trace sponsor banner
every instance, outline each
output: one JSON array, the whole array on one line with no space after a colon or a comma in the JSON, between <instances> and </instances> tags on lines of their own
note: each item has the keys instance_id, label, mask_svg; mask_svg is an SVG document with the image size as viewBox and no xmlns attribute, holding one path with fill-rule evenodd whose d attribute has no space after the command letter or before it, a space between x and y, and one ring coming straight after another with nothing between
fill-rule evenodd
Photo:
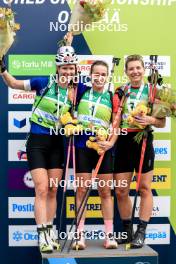
<instances>
[{"instance_id":1,"label":"sponsor banner","mask_svg":"<svg viewBox=\"0 0 176 264\"><path fill-rule=\"evenodd\" d=\"M146 238L145 243L150 245L155 244L170 244L170 224L149 224L147 227L146 234ZM135 231L137 227L138 226L134 226Z\"/></svg>"},{"instance_id":2,"label":"sponsor banner","mask_svg":"<svg viewBox=\"0 0 176 264\"><path fill-rule=\"evenodd\" d=\"M8 172L8 188L11 190L26 190L33 189L34 187L34 185L30 171L29 171L26 169L18 168L20 169L9 169Z\"/></svg>"},{"instance_id":3,"label":"sponsor banner","mask_svg":"<svg viewBox=\"0 0 176 264\"><path fill-rule=\"evenodd\" d=\"M153 199L153 204L152 217L170 217L170 196L154 196ZM135 213L135 217L139 217L140 201L140 196L138 200L137 198L137 203ZM134 202L134 197L130 197L133 205Z\"/></svg>"},{"instance_id":4,"label":"sponsor banner","mask_svg":"<svg viewBox=\"0 0 176 264\"><path fill-rule=\"evenodd\" d=\"M155 161L170 161L171 159L171 141L169 140L154 140L153 144L154 144L155 157Z\"/></svg>"},{"instance_id":5,"label":"sponsor banner","mask_svg":"<svg viewBox=\"0 0 176 264\"><path fill-rule=\"evenodd\" d=\"M157 63L157 65L156 65L159 72L160 75L161 73L161 76L166 77L170 77L170 56L158 56ZM145 71L145 76L149 76L150 74L150 57L149 55L145 56L144 55L142 56L144 60L144 65L146 70ZM124 58L125 58L129 55L125 55Z\"/></svg>"},{"instance_id":6,"label":"sponsor banner","mask_svg":"<svg viewBox=\"0 0 176 264\"><path fill-rule=\"evenodd\" d=\"M27 92L19 90L17 90L11 89L9 86L8 91L8 103L11 104L33 104L35 96L35 92Z\"/></svg>"},{"instance_id":7,"label":"sponsor banner","mask_svg":"<svg viewBox=\"0 0 176 264\"><path fill-rule=\"evenodd\" d=\"M171 169L169 168L155 168L152 182L152 189L170 189L171 187ZM71 167L69 170L68 182L69 182L68 186L68 190L73 190L73 180L74 182L73 170ZM136 187L136 181L135 183L136 177L134 176L132 181L131 184L131 189L135 189ZM93 184L93 189L96 190L97 188L97 184L95 181ZM119 186L121 182L117 182L118 186Z\"/></svg>"},{"instance_id":8,"label":"sponsor banner","mask_svg":"<svg viewBox=\"0 0 176 264\"><path fill-rule=\"evenodd\" d=\"M30 54L32 55L9 55L9 71L12 75L21 76L46 76L51 74L55 72L55 68L56 68L54 60L54 55L34 55Z\"/></svg>"},{"instance_id":9,"label":"sponsor banner","mask_svg":"<svg viewBox=\"0 0 176 264\"><path fill-rule=\"evenodd\" d=\"M9 246L12 247L27 247L38 246L38 236L37 232L36 225L10 225L9 228ZM55 225L54 228L55 229L56 229Z\"/></svg>"},{"instance_id":10,"label":"sponsor banner","mask_svg":"<svg viewBox=\"0 0 176 264\"><path fill-rule=\"evenodd\" d=\"M155 131L153 132L160 133L171 133L171 118L167 117L166 118L166 124L164 128L159 128L153 127L151 128Z\"/></svg>"},{"instance_id":11,"label":"sponsor banner","mask_svg":"<svg viewBox=\"0 0 176 264\"><path fill-rule=\"evenodd\" d=\"M170 189L171 187L171 169L169 168L155 168L154 170L154 174L153 176L151 188L154 189ZM136 189L136 184L135 179L136 181L136 176L134 176L132 180L131 187L131 189Z\"/></svg>"},{"instance_id":12,"label":"sponsor banner","mask_svg":"<svg viewBox=\"0 0 176 264\"><path fill-rule=\"evenodd\" d=\"M12 225L14 226L9 226L9 246L11 247L15 247L22 246L20 247L33 246L37 246L38 238L37 230L35 225L30 225L26 226L22 225Z\"/></svg>"},{"instance_id":13,"label":"sponsor banner","mask_svg":"<svg viewBox=\"0 0 176 264\"><path fill-rule=\"evenodd\" d=\"M161 76L166 77L170 77L170 56L158 56L157 65L156 65L159 72L160 75L161 73ZM150 65L150 57L148 56L143 56L144 60L145 68L146 70L145 75L148 76L150 75L150 69L149 71Z\"/></svg>"},{"instance_id":14,"label":"sponsor banner","mask_svg":"<svg viewBox=\"0 0 176 264\"><path fill-rule=\"evenodd\" d=\"M26 145L26 140L9 140L8 143L8 161L27 161L26 150L25 143Z\"/></svg>"},{"instance_id":15,"label":"sponsor banner","mask_svg":"<svg viewBox=\"0 0 176 264\"><path fill-rule=\"evenodd\" d=\"M8 114L8 132L11 133L25 133L29 132L30 128L30 122L31 112L29 111L9 111Z\"/></svg>"},{"instance_id":16,"label":"sponsor banner","mask_svg":"<svg viewBox=\"0 0 176 264\"><path fill-rule=\"evenodd\" d=\"M107 55L79 55L78 58L78 70L81 74L81 75L85 76L89 76L90 72L91 65L92 65L95 60L102 60L108 63L109 65L110 70L112 67L112 62L113 56Z\"/></svg>"},{"instance_id":17,"label":"sponsor banner","mask_svg":"<svg viewBox=\"0 0 176 264\"><path fill-rule=\"evenodd\" d=\"M100 197L89 197L88 201L87 206L86 218L102 218L101 208L101 204ZM74 197L67 197L66 200L66 217L69 218L74 218L75 216L75 208Z\"/></svg>"},{"instance_id":18,"label":"sponsor banner","mask_svg":"<svg viewBox=\"0 0 176 264\"><path fill-rule=\"evenodd\" d=\"M145 243L150 245L155 244L170 244L170 225L168 224L148 224L146 232L146 238ZM86 238L92 240L100 239L104 239L103 233L104 231L104 225L85 225ZM114 232L114 236L118 238L123 235L121 234L123 233ZM67 227L66 229L68 233L71 225L67 225ZM137 225L134 225L134 229L136 230L137 229ZM68 235L72 236L73 234L71 233ZM73 230L75 230L74 227Z\"/></svg>"},{"instance_id":19,"label":"sponsor banner","mask_svg":"<svg viewBox=\"0 0 176 264\"><path fill-rule=\"evenodd\" d=\"M12 75L21 76L48 76L55 73L55 56L53 55L38 55L34 54L36 55L9 55L9 71ZM95 60L101 60L99 59L106 61L109 65L111 70L112 66L112 60L113 56L105 55L79 55L78 58L78 71L81 72L81 75L86 76L90 74L90 68L92 64Z\"/></svg>"},{"instance_id":20,"label":"sponsor banner","mask_svg":"<svg viewBox=\"0 0 176 264\"><path fill-rule=\"evenodd\" d=\"M9 197L8 200L8 210L9 218L34 218L34 197Z\"/></svg>"},{"instance_id":21,"label":"sponsor banner","mask_svg":"<svg viewBox=\"0 0 176 264\"><path fill-rule=\"evenodd\" d=\"M170 197L168 196L166 196L161 197L154 197L154 202L153 206L152 217L170 217ZM87 210L86 217L89 218L102 218L101 208L101 204L100 197L89 197L89 199L87 205ZM66 209L67 207L66 214L67 218L74 218L75 216L74 209L75 211L74 198L75 197L67 197L66 202ZM139 215L139 213L140 197L137 202L137 205L135 215L137 218ZM134 197L131 197L132 202L134 201Z\"/></svg>"}]
</instances>

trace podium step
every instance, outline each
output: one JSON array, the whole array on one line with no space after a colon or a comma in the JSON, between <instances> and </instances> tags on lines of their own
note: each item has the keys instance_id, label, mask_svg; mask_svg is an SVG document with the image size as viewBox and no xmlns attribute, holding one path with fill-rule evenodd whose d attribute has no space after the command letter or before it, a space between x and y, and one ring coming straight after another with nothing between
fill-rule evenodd
<instances>
[{"instance_id":1,"label":"podium step","mask_svg":"<svg viewBox=\"0 0 176 264\"><path fill-rule=\"evenodd\" d=\"M111 249L107 250L103 248L103 241L99 240L92 241L86 241L87 247L85 250L76 251L72 250L68 253L67 248L61 253L56 251L51 254L43 254L42 257L43 264L98 264L97 261L101 264L117 264L115 263L122 264L158 264L158 253L148 246L146 245L141 249L133 249L126 251L124 245L119 245L118 249Z\"/></svg>"}]
</instances>

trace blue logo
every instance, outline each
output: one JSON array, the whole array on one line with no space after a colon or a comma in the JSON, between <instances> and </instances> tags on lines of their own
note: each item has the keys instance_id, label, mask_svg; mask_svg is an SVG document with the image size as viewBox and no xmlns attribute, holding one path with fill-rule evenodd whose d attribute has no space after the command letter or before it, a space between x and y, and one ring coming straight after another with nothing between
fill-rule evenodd
<instances>
[{"instance_id":1,"label":"blue logo","mask_svg":"<svg viewBox=\"0 0 176 264\"><path fill-rule=\"evenodd\" d=\"M21 120L19 120L15 118L14 118L13 122L14 126L20 129L21 128L25 127L26 125L26 118Z\"/></svg>"},{"instance_id":2,"label":"blue logo","mask_svg":"<svg viewBox=\"0 0 176 264\"><path fill-rule=\"evenodd\" d=\"M13 233L13 240L14 240L18 242L22 240L23 238L23 234L21 232L17 231Z\"/></svg>"},{"instance_id":3,"label":"blue logo","mask_svg":"<svg viewBox=\"0 0 176 264\"><path fill-rule=\"evenodd\" d=\"M12 208L13 212L17 212L15 211L20 212L33 212L34 210L34 205L32 204L28 204L24 205L16 204L14 203L12 206Z\"/></svg>"},{"instance_id":4,"label":"blue logo","mask_svg":"<svg viewBox=\"0 0 176 264\"><path fill-rule=\"evenodd\" d=\"M158 147L153 150L155 150L155 154L159 154L164 155L168 154L168 148L167 147L163 148L165 147L158 148Z\"/></svg>"},{"instance_id":5,"label":"blue logo","mask_svg":"<svg viewBox=\"0 0 176 264\"><path fill-rule=\"evenodd\" d=\"M153 232L146 234L146 238L153 239L151 240L159 239L163 239L167 238L167 233L163 231L164 232Z\"/></svg>"}]
</instances>

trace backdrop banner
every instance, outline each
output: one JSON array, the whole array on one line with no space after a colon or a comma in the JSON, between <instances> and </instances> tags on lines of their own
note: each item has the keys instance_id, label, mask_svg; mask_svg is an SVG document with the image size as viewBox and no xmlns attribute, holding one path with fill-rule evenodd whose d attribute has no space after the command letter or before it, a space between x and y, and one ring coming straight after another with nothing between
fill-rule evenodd
<instances>
[{"instance_id":1,"label":"backdrop banner","mask_svg":"<svg viewBox=\"0 0 176 264\"><path fill-rule=\"evenodd\" d=\"M106 7L103 20L97 21L86 27L84 23L81 34L75 34L73 44L76 51L79 55L79 70L83 76L89 75L90 66L96 58L106 60L111 69L113 56L122 58L116 72L111 90L127 82L127 78L124 72L124 60L127 55L138 54L143 55L146 69L146 77L149 73L149 55L158 54L157 67L164 80L169 86L175 89L176 85L175 75L176 71L175 26L176 0L110 0ZM26 156L20 156L18 151L25 150L25 139L30 127L29 122L31 107L35 96L33 92L27 93L8 88L0 77L0 107L1 111L0 120L1 133L0 140L0 186L1 190L0 195L0 262L11 264L23 263L28 264L38 264L42 262L37 246L37 236L34 215L34 186L31 175L27 167ZM57 44L67 32L72 11L74 7L75 1L55 0L12 0L11 5L21 29L16 34L15 41L6 56L6 62L10 73L18 79L27 79L37 76L48 76L55 72L55 66L54 57L58 48ZM176 127L176 120L167 118L165 129L154 129L155 168L153 177L152 186L154 201L151 220L148 226L146 243L159 253L159 264L172 263L176 257L175 245L176 241L176 197L175 193L176 187L176 139L175 135ZM91 233L95 225L99 231L103 229L100 200L96 188L93 188L88 204L87 230ZM74 210L73 185L68 188L64 212L63 231L67 230L74 216ZM119 214L115 205L115 232L120 229ZM134 200L135 174L130 193L132 201ZM58 196L58 212L60 211L61 199L61 187ZM1 0L1 7L7 7L8 0ZM73 180L73 171L70 167L68 179ZM58 226L59 214L57 213L54 224ZM136 217L139 212L139 200L136 209Z\"/></svg>"}]
</instances>

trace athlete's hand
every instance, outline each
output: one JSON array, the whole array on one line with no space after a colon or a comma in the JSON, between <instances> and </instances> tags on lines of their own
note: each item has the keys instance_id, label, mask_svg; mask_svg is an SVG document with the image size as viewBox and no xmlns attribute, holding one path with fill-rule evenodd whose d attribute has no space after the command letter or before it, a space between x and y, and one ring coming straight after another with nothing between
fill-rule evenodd
<instances>
[{"instance_id":1,"label":"athlete's hand","mask_svg":"<svg viewBox=\"0 0 176 264\"><path fill-rule=\"evenodd\" d=\"M112 143L114 142L108 141L97 141L97 142L99 146L104 152L112 148L114 144Z\"/></svg>"},{"instance_id":2,"label":"athlete's hand","mask_svg":"<svg viewBox=\"0 0 176 264\"><path fill-rule=\"evenodd\" d=\"M0 58L0 74L1 74L6 71L5 59L4 55L1 60Z\"/></svg>"},{"instance_id":3,"label":"athlete's hand","mask_svg":"<svg viewBox=\"0 0 176 264\"><path fill-rule=\"evenodd\" d=\"M64 37L64 41L65 40L67 45L70 46L72 45L73 39L73 33L72 32L68 32Z\"/></svg>"},{"instance_id":4,"label":"athlete's hand","mask_svg":"<svg viewBox=\"0 0 176 264\"><path fill-rule=\"evenodd\" d=\"M139 123L140 125L145 126L150 125L154 125L155 123L155 119L156 121L155 117L149 116L147 115L143 117L139 116L137 116L135 117L135 121Z\"/></svg>"}]
</instances>

